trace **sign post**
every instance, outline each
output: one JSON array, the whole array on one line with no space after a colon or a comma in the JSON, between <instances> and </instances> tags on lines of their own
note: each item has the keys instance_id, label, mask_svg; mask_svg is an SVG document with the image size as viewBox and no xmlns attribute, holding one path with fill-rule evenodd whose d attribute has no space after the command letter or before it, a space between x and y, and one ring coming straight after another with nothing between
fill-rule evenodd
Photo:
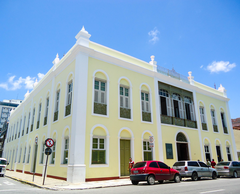
<instances>
[{"instance_id":1,"label":"sign post","mask_svg":"<svg viewBox=\"0 0 240 194\"><path fill-rule=\"evenodd\" d=\"M34 181L34 177L35 173L36 169L35 171L36 167L36 163L37 151L38 142L38 138L36 135L35 142L35 153L34 158L33 171L33 183Z\"/></svg>"},{"instance_id":2,"label":"sign post","mask_svg":"<svg viewBox=\"0 0 240 194\"><path fill-rule=\"evenodd\" d=\"M149 136L149 147L152 148L154 147L154 137L153 136Z\"/></svg>"},{"instance_id":3,"label":"sign post","mask_svg":"<svg viewBox=\"0 0 240 194\"><path fill-rule=\"evenodd\" d=\"M46 173L47 168L48 156L51 155L52 151L51 147L54 145L54 140L50 138L49 138L45 140L45 144L47 147L45 150L45 154L47 155L45 168L43 180L43 185L44 185Z\"/></svg>"}]
</instances>

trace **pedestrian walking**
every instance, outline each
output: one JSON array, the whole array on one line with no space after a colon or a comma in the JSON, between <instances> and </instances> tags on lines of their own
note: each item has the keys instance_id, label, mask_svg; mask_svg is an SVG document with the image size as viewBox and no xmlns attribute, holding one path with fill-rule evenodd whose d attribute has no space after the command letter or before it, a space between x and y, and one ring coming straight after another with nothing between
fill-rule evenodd
<instances>
[{"instance_id":1,"label":"pedestrian walking","mask_svg":"<svg viewBox=\"0 0 240 194\"><path fill-rule=\"evenodd\" d=\"M134 162L130 156L129 163L129 169L128 167L129 171L129 174L131 174L131 169L133 168Z\"/></svg>"},{"instance_id":2,"label":"pedestrian walking","mask_svg":"<svg viewBox=\"0 0 240 194\"><path fill-rule=\"evenodd\" d=\"M216 162L215 163L214 159L212 159L211 164L212 168L215 168Z\"/></svg>"}]
</instances>

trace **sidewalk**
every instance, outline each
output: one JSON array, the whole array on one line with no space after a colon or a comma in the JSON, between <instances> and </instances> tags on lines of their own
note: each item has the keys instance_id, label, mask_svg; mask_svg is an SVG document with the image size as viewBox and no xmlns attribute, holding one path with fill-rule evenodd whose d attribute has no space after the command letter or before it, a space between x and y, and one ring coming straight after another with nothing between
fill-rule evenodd
<instances>
[{"instance_id":1,"label":"sidewalk","mask_svg":"<svg viewBox=\"0 0 240 194\"><path fill-rule=\"evenodd\" d=\"M113 187L120 186L131 185L131 182L129 178L123 179L118 179L103 181L95 181L80 183L73 184L66 181L50 178L46 177L45 179L45 183L46 184L42 185L43 181L43 178L39 176L34 176L34 182L32 181L33 175L26 174L18 172L10 171L7 170L5 176L12 179L28 184L41 188L49 189L54 190L76 190L91 189L98 188Z\"/></svg>"}]
</instances>

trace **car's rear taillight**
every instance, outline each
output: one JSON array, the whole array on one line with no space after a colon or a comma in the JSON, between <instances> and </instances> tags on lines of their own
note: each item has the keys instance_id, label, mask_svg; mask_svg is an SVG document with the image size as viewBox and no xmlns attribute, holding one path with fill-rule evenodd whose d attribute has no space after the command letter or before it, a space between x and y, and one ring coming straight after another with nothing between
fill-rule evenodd
<instances>
[{"instance_id":1,"label":"car's rear taillight","mask_svg":"<svg viewBox=\"0 0 240 194\"><path fill-rule=\"evenodd\" d=\"M187 166L183 169L186 171L188 171L188 167Z\"/></svg>"},{"instance_id":2,"label":"car's rear taillight","mask_svg":"<svg viewBox=\"0 0 240 194\"><path fill-rule=\"evenodd\" d=\"M144 167L142 171L142 173L144 173L146 168Z\"/></svg>"},{"instance_id":3,"label":"car's rear taillight","mask_svg":"<svg viewBox=\"0 0 240 194\"><path fill-rule=\"evenodd\" d=\"M228 166L224 166L224 169L229 169L229 167Z\"/></svg>"}]
</instances>

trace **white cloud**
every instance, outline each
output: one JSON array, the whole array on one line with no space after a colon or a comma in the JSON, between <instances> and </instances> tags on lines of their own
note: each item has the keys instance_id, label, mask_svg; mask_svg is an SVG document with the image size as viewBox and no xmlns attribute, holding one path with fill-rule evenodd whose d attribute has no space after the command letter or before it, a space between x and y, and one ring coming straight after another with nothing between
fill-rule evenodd
<instances>
[{"instance_id":1,"label":"white cloud","mask_svg":"<svg viewBox=\"0 0 240 194\"><path fill-rule=\"evenodd\" d=\"M223 71L223 72L227 72L234 68L235 66L236 68L236 64L234 63L230 64L230 62L228 61L213 61L212 63L207 66L207 70L211 72L212 73L217 73Z\"/></svg>"},{"instance_id":2,"label":"white cloud","mask_svg":"<svg viewBox=\"0 0 240 194\"><path fill-rule=\"evenodd\" d=\"M148 41L154 44L159 40L158 35L160 33L157 29L156 26L154 29L149 32L148 31L148 35L149 35L151 39Z\"/></svg>"},{"instance_id":3,"label":"white cloud","mask_svg":"<svg viewBox=\"0 0 240 194\"><path fill-rule=\"evenodd\" d=\"M20 77L16 80L15 81L16 76L15 75L10 77L9 77L8 81L4 83L0 83L0 88L2 88L8 91L13 91L19 89L21 89L23 87L26 89L32 89L33 87L33 85L36 79L36 77L32 77L28 76L25 78ZM38 76L39 80L43 78L44 74L38 73Z\"/></svg>"},{"instance_id":4,"label":"white cloud","mask_svg":"<svg viewBox=\"0 0 240 194\"><path fill-rule=\"evenodd\" d=\"M203 68L203 65L201 65L200 68Z\"/></svg>"}]
</instances>

